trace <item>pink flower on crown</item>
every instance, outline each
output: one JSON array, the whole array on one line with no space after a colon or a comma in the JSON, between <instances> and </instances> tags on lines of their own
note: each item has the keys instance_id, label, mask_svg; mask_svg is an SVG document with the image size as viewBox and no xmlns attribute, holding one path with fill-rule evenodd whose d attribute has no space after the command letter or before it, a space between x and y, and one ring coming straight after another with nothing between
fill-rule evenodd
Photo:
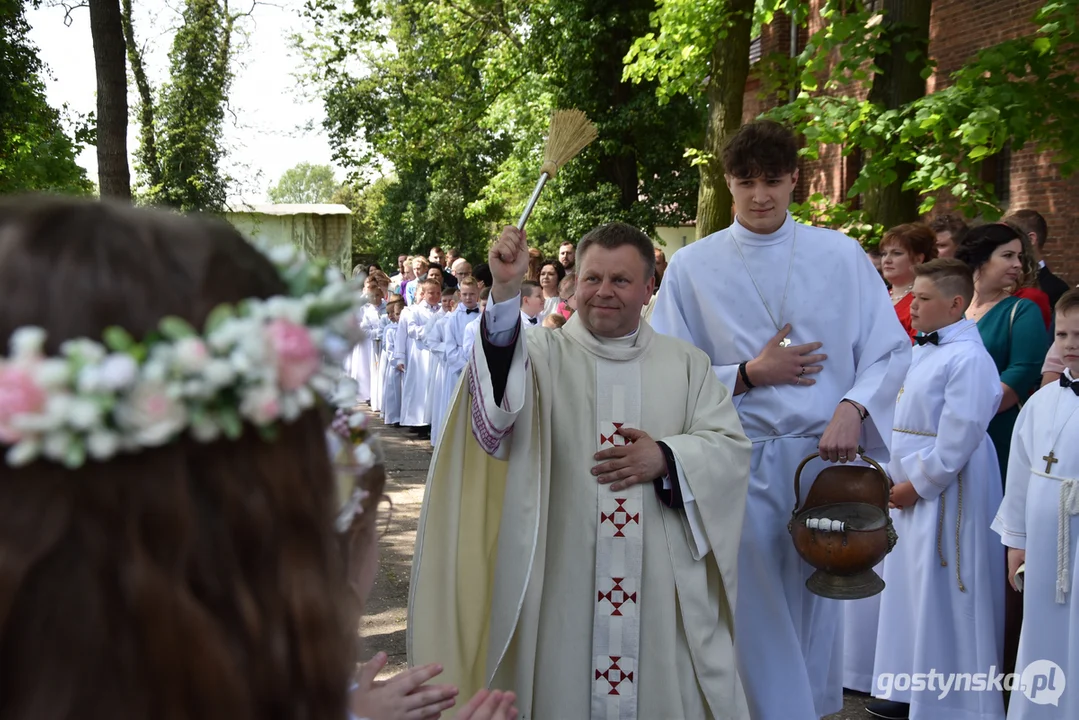
<instances>
[{"instance_id":1,"label":"pink flower on crown","mask_svg":"<svg viewBox=\"0 0 1079 720\"><path fill-rule=\"evenodd\" d=\"M279 318L272 321L266 328L270 344L276 358L278 381L281 388L287 391L295 390L303 386L319 368L321 364L318 351L307 328L283 319Z\"/></svg>"},{"instance_id":2,"label":"pink flower on crown","mask_svg":"<svg viewBox=\"0 0 1079 720\"><path fill-rule=\"evenodd\" d=\"M0 365L0 442L11 445L22 439L22 434L14 425L15 418L20 415L40 413L45 407L47 396L35 382L31 373L26 369L12 365Z\"/></svg>"}]
</instances>

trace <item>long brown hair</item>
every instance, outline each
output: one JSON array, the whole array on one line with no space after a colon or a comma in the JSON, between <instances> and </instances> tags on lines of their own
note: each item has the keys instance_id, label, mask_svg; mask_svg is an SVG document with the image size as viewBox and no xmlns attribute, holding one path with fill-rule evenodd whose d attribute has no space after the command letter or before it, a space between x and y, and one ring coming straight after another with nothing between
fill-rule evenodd
<instances>
[{"instance_id":1,"label":"long brown hair","mask_svg":"<svg viewBox=\"0 0 1079 720\"><path fill-rule=\"evenodd\" d=\"M332 525L335 499L321 414L313 411L284 426L270 443L248 426L240 440L201 444L184 438L160 448L70 470L42 461L17 470L0 463L0 720L59 720L73 717L223 720L285 718L340 720L345 717L351 645L344 610L345 586ZM140 339L166 315L179 316L199 328L216 305L285 291L273 266L226 223L100 203L46 198L23 198L0 203L0 344L19 326L38 325L48 332L46 352L54 354L62 341L77 337L100 338L105 328L118 324Z\"/></svg>"}]
</instances>

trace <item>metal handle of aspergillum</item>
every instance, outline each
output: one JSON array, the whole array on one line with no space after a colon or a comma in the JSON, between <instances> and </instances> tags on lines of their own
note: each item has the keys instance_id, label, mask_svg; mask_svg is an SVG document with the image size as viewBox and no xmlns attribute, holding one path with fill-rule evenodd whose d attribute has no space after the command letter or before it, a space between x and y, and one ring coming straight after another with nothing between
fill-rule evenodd
<instances>
[{"instance_id":1,"label":"metal handle of aspergillum","mask_svg":"<svg viewBox=\"0 0 1079 720\"><path fill-rule=\"evenodd\" d=\"M525 225L538 201L544 187L550 176L546 171L541 174L529 201L520 217L516 227L519 230L523 230Z\"/></svg>"}]
</instances>

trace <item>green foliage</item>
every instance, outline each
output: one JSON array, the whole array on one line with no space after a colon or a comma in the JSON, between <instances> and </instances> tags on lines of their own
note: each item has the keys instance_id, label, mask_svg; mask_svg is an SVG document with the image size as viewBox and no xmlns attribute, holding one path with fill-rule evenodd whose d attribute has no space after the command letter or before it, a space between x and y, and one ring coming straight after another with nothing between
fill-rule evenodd
<instances>
[{"instance_id":1,"label":"green foliage","mask_svg":"<svg viewBox=\"0 0 1079 720\"><path fill-rule=\"evenodd\" d=\"M305 204L330 202L340 186L330 165L313 165L304 161L285 171L279 181L268 190L268 197L272 203L294 203Z\"/></svg>"},{"instance_id":2,"label":"green foliage","mask_svg":"<svg viewBox=\"0 0 1079 720\"><path fill-rule=\"evenodd\" d=\"M76 140L84 141L92 137L84 130L76 130L75 140L64 130L61 114L47 103L42 75L45 71L36 50L28 39L29 27L25 19L23 3L19 0L0 0L0 194L33 191L45 191L88 195L94 188L84 171L75 161L78 150Z\"/></svg>"},{"instance_id":3,"label":"green foliage","mask_svg":"<svg viewBox=\"0 0 1079 720\"><path fill-rule=\"evenodd\" d=\"M155 96L146 78L141 51L136 44L131 18L131 2L123 0L123 19L129 59L140 96L140 145L137 155L142 198L150 203L167 205L178 209L216 212L224 209L230 179L223 174L220 166L225 153L222 144L224 115L232 73L230 69L234 28L241 15L230 11L228 0L184 0L181 23L169 54L170 79Z\"/></svg>"},{"instance_id":4,"label":"green foliage","mask_svg":"<svg viewBox=\"0 0 1079 720\"><path fill-rule=\"evenodd\" d=\"M538 176L550 113L555 108L578 107L599 126L600 138L550 182L528 228L532 241L553 250L564 237L575 237L604 220L623 219L651 231L656 224L681 221L695 212L695 177L683 155L687 138L699 124L694 106L685 99L661 109L651 85L637 87L621 82L621 59L638 30L646 27L651 0L532 0L403 0L372 3L346 0L308 0L307 11L315 30L299 42L309 57L327 108L327 126L339 165L351 169L354 181L370 166L386 161L392 164L395 178L386 185L374 246L383 258L428 249L432 244L453 245L477 259L502 224L515 222Z\"/></svg>"},{"instance_id":5,"label":"green foliage","mask_svg":"<svg viewBox=\"0 0 1079 720\"><path fill-rule=\"evenodd\" d=\"M842 2L829 2L827 9L834 23L814 35L800 60L800 92L796 101L769 114L798 128L806 137L805 157L817 158L825 145L839 145L845 155L860 151L864 162L845 202L829 208L820 195L794 210L808 219L840 225L870 244L878 240L883 229L852 202L860 194L898 180L921 196L920 213L931 212L940 193L950 194L966 216L994 220L1002 215L993 186L982 178L982 163L1008 146L1019 148L1028 143L1053 154L1065 176L1074 172L1079 161L1079 88L1073 67L1079 0L1053 0L1044 4L1034 17L1033 33L984 49L948 79L948 86L892 111L844 92L851 82L864 80L865 73L876 71L871 59L880 49L880 26L870 22L872 14L863 7L841 15ZM903 162L914 167L909 176L900 179L895 169ZM843 59L837 66L828 64L837 54Z\"/></svg>"}]
</instances>

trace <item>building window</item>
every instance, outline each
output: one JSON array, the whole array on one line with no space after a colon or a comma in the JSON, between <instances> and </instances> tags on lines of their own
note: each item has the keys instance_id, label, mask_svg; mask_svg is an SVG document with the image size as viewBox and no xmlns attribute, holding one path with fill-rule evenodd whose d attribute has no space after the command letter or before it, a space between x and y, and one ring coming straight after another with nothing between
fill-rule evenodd
<instances>
[{"instance_id":1,"label":"building window","mask_svg":"<svg viewBox=\"0 0 1079 720\"><path fill-rule=\"evenodd\" d=\"M986 157L982 164L980 176L983 182L991 184L993 188L993 194L998 205L1006 211L1010 203L1012 154L1009 142L1000 151L994 155Z\"/></svg>"}]
</instances>

